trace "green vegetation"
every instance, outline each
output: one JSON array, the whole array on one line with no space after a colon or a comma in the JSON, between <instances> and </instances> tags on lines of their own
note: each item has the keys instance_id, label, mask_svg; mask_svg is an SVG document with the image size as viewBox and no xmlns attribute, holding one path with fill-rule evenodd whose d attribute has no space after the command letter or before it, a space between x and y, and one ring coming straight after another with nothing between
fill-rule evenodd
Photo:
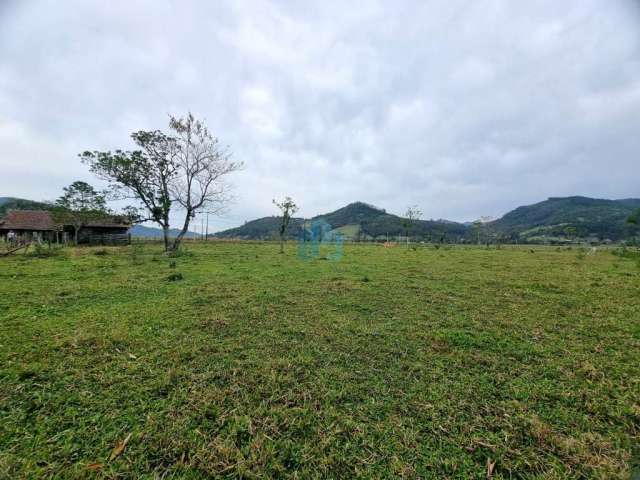
<instances>
[{"instance_id":1,"label":"green vegetation","mask_svg":"<svg viewBox=\"0 0 640 480\"><path fill-rule=\"evenodd\" d=\"M58 223L65 223L73 226L74 232L74 243L78 245L79 234L82 228L87 226L93 221L108 218L110 213L107 208L106 201L107 192L98 192L94 187L83 181L76 181L63 189L64 193L56 202L54 212L54 217Z\"/></svg>"},{"instance_id":2,"label":"green vegetation","mask_svg":"<svg viewBox=\"0 0 640 480\"><path fill-rule=\"evenodd\" d=\"M584 197L568 197L564 198L552 198L536 204L517 208L496 221L465 224L441 220L437 221L402 218L362 202L356 202L330 213L317 216L311 220L323 219L336 229L346 226L356 227L357 236L347 237L351 239L365 240L393 238L407 233L407 225L411 225L410 234L414 239L445 243L501 243L518 241L524 243L551 243L560 244L580 240L604 241L608 240L616 242L640 236L640 226L626 220L635 218L632 213L640 206L640 199L610 200L593 199ZM223 238L266 239L275 238L279 223L276 217L266 217L246 223L242 226L217 233L216 236ZM289 230L289 235L297 235L301 232L303 219L293 218Z\"/></svg>"},{"instance_id":3,"label":"green vegetation","mask_svg":"<svg viewBox=\"0 0 640 480\"><path fill-rule=\"evenodd\" d=\"M6 215L9 210L51 210L54 206L48 203L10 197L0 197L0 219Z\"/></svg>"},{"instance_id":4,"label":"green vegetation","mask_svg":"<svg viewBox=\"0 0 640 480\"><path fill-rule=\"evenodd\" d=\"M407 230L406 219L386 212L386 211L362 202L355 202L333 212L316 216L310 219L309 223L321 220L326 222L337 231L342 227L351 227L344 232L354 232L353 236L346 235L348 239L358 240L385 239L387 235L405 235ZM439 238L444 237L451 241L456 242L464 238L467 228L462 224L454 222L436 221L428 221L413 219L411 226L411 235L417 238ZM281 223L279 217L265 217L247 223L242 226L216 233L219 238L266 239L274 239ZM297 237L302 231L304 220L300 218L292 218L288 228L288 235Z\"/></svg>"},{"instance_id":5,"label":"green vegetation","mask_svg":"<svg viewBox=\"0 0 640 480\"><path fill-rule=\"evenodd\" d=\"M159 244L61 250L51 257L14 256L0 259L0 478L192 478L219 477L372 478L487 478L487 464L495 464L492 478L628 478L640 459L640 301L640 269L631 250L612 253L553 248L384 248L380 246L346 246L342 262L298 261L293 244L280 256L276 244L215 243L194 245L168 259Z\"/></svg>"},{"instance_id":6,"label":"green vegetation","mask_svg":"<svg viewBox=\"0 0 640 480\"><path fill-rule=\"evenodd\" d=\"M347 238L353 239L358 238L360 231L360 225L345 225L334 229L334 232L342 235Z\"/></svg>"},{"instance_id":7,"label":"green vegetation","mask_svg":"<svg viewBox=\"0 0 640 480\"><path fill-rule=\"evenodd\" d=\"M505 215L500 219L492 223L493 229L503 234L518 237L520 241L530 241L536 235L531 235L538 226L545 229L545 234L550 240L554 237L562 237L569 239L576 237L585 238L592 237L617 241L640 235L640 228L630 224L626 221L636 208L640 208L640 199L607 200L576 196L572 197L553 198L531 205L519 207Z\"/></svg>"}]
</instances>

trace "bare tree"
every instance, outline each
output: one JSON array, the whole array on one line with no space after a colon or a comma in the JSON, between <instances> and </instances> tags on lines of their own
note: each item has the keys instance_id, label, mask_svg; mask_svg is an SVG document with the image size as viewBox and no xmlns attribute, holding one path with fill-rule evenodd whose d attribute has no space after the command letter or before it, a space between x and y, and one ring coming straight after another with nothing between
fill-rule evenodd
<instances>
[{"instance_id":1,"label":"bare tree","mask_svg":"<svg viewBox=\"0 0 640 480\"><path fill-rule=\"evenodd\" d=\"M280 227L279 233L280 239L280 253L284 253L284 244L285 234L291 218L293 214L294 214L298 211L298 207L295 203L290 197L286 197L282 202L277 202L274 198L273 202L280 210L282 213L282 221Z\"/></svg>"},{"instance_id":2,"label":"bare tree","mask_svg":"<svg viewBox=\"0 0 640 480\"><path fill-rule=\"evenodd\" d=\"M407 243L407 248L409 245L409 235L410 231L416 223L421 217L422 213L416 205L408 207L403 220L403 225L405 229L407 237L406 241Z\"/></svg>"},{"instance_id":3,"label":"bare tree","mask_svg":"<svg viewBox=\"0 0 640 480\"><path fill-rule=\"evenodd\" d=\"M176 153L175 162L177 173L170 186L172 197L177 204L185 211L185 217L181 231L175 239L172 249L177 250L181 242L198 210L205 209L212 214L219 214L224 210L230 199L230 187L224 180L227 175L242 168L244 163L231 160L231 155L227 148L220 145L219 140L211 135L204 123L197 119L189 112L185 118L170 117L170 126L176 146Z\"/></svg>"}]
</instances>

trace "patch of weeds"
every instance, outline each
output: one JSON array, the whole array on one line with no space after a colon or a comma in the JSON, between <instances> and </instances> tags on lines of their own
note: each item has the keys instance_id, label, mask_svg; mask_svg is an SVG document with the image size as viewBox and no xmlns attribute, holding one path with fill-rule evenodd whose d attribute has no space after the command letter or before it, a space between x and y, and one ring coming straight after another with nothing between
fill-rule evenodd
<instances>
[{"instance_id":1,"label":"patch of weeds","mask_svg":"<svg viewBox=\"0 0 640 480\"><path fill-rule=\"evenodd\" d=\"M26 368L18 372L18 378L21 382L22 381L33 379L37 377L39 372L35 369L30 368Z\"/></svg>"},{"instance_id":2,"label":"patch of weeds","mask_svg":"<svg viewBox=\"0 0 640 480\"><path fill-rule=\"evenodd\" d=\"M640 250L627 248L626 246L622 246L611 251L612 255L622 258L625 258L635 260L640 260Z\"/></svg>"},{"instance_id":3,"label":"patch of weeds","mask_svg":"<svg viewBox=\"0 0 640 480\"><path fill-rule=\"evenodd\" d=\"M226 320L218 314L213 314L211 315L206 315L201 319L199 323L201 327L210 327L223 328L227 326L228 324Z\"/></svg>"},{"instance_id":4,"label":"patch of weeds","mask_svg":"<svg viewBox=\"0 0 640 480\"><path fill-rule=\"evenodd\" d=\"M181 379L181 375L178 371L174 369L170 369L157 385L155 389L156 395L161 398L166 398L178 385Z\"/></svg>"},{"instance_id":5,"label":"patch of weeds","mask_svg":"<svg viewBox=\"0 0 640 480\"><path fill-rule=\"evenodd\" d=\"M130 251L130 260L132 265L142 265L144 262L142 257L143 249L141 243L132 243Z\"/></svg>"},{"instance_id":6,"label":"patch of weeds","mask_svg":"<svg viewBox=\"0 0 640 480\"><path fill-rule=\"evenodd\" d=\"M54 257L58 255L59 249L52 246L44 246L46 245L36 243L32 251L26 253L26 256L36 258L45 258Z\"/></svg>"},{"instance_id":7,"label":"patch of weeds","mask_svg":"<svg viewBox=\"0 0 640 480\"><path fill-rule=\"evenodd\" d=\"M104 248L96 250L92 253L96 256L104 256L108 255L108 251L105 249Z\"/></svg>"},{"instance_id":8,"label":"patch of weeds","mask_svg":"<svg viewBox=\"0 0 640 480\"><path fill-rule=\"evenodd\" d=\"M169 268L171 269L175 269L176 267L176 263L175 261L171 261L169 264Z\"/></svg>"}]
</instances>

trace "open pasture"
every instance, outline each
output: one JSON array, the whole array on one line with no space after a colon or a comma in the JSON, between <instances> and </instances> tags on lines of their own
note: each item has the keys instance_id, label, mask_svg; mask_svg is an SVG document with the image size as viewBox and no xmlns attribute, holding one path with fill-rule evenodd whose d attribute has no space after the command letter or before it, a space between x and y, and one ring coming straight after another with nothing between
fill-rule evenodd
<instances>
[{"instance_id":1,"label":"open pasture","mask_svg":"<svg viewBox=\"0 0 640 480\"><path fill-rule=\"evenodd\" d=\"M599 250L596 254L551 248L417 248L346 245L341 261L299 260L293 244L280 256L274 244L213 243L187 245L185 254L169 259L155 243L128 247L66 249L47 259L19 255L0 259L0 478L284 478L628 478L640 460L640 272L636 260Z\"/></svg>"}]
</instances>

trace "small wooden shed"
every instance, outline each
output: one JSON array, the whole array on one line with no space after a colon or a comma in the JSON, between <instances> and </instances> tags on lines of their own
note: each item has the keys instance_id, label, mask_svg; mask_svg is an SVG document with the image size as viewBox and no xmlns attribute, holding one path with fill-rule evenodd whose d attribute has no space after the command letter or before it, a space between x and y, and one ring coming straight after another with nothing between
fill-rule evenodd
<instances>
[{"instance_id":1,"label":"small wooden shed","mask_svg":"<svg viewBox=\"0 0 640 480\"><path fill-rule=\"evenodd\" d=\"M0 222L0 237L13 237L19 241L37 241L62 243L74 238L74 226L56 223L50 211L18 210L10 210ZM124 217L109 216L92 222L81 228L78 234L78 243L85 244L124 244L130 242L129 230L131 225Z\"/></svg>"}]
</instances>

